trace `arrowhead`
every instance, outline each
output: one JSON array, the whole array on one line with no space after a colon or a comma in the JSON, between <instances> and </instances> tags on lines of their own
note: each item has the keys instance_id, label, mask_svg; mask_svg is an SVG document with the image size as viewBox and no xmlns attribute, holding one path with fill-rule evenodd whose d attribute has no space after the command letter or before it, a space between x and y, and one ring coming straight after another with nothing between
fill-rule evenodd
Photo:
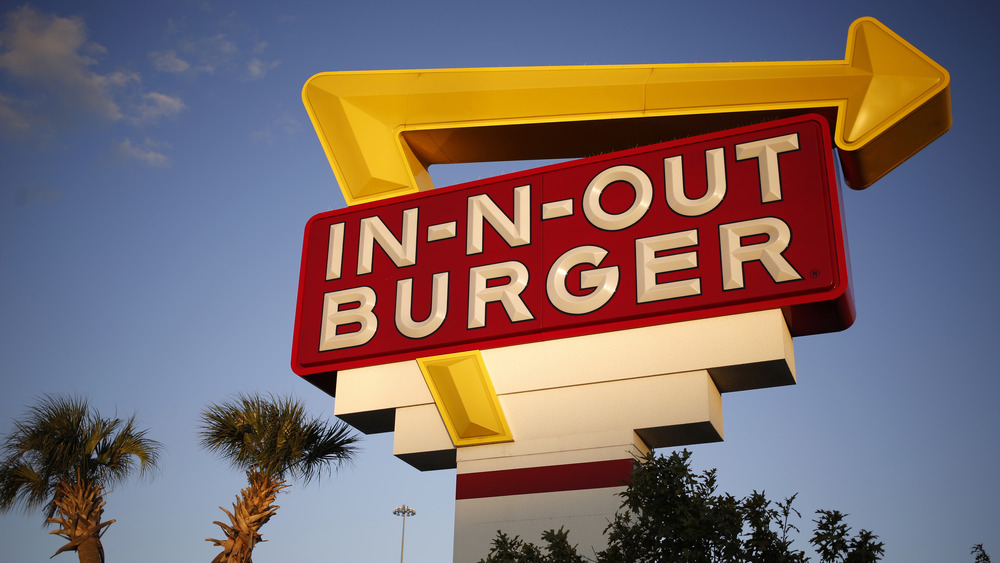
<instances>
[{"instance_id":1,"label":"arrowhead","mask_svg":"<svg viewBox=\"0 0 1000 563\"><path fill-rule=\"evenodd\" d=\"M946 70L873 18L863 18L855 21L850 30L846 59L854 69L870 74L867 87L847 101L837 140L840 147L846 150L856 150L898 123L904 120L949 86L949 76ZM933 139L945 131L938 131Z\"/></svg>"}]
</instances>

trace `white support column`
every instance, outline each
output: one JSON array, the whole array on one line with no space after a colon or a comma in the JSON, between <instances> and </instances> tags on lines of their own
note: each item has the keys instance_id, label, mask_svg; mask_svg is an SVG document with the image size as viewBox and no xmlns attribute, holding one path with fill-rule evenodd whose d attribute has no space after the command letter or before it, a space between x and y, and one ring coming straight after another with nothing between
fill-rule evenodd
<instances>
[{"instance_id":1,"label":"white support column","mask_svg":"<svg viewBox=\"0 0 1000 563\"><path fill-rule=\"evenodd\" d=\"M476 561L485 557L498 530L537 543L545 529L569 528L571 543L578 544L581 553L588 554L605 547L603 532L622 502L618 495L623 490L635 459L661 443L648 443L641 436L648 429L664 425L700 428L701 441L720 441L723 433L721 397L706 370L502 395L501 400L516 441L457 450L455 562Z\"/></svg>"},{"instance_id":2,"label":"white support column","mask_svg":"<svg viewBox=\"0 0 1000 563\"><path fill-rule=\"evenodd\" d=\"M394 454L421 470L457 468L456 487L455 562L473 563L486 556L498 529L538 544L543 530L569 528L571 541L585 555L604 548L603 531L618 509L631 461L651 449L723 440L721 393L795 383L792 342L781 311L772 310L480 351L514 441L455 448L416 360L339 372L335 414L366 433L395 431Z\"/></svg>"}]
</instances>

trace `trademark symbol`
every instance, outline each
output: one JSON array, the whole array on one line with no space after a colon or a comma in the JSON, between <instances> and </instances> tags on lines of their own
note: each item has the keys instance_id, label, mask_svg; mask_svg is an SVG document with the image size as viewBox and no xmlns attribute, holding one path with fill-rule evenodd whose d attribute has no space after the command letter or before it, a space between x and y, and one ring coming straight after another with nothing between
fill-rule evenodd
<instances>
[{"instance_id":1,"label":"trademark symbol","mask_svg":"<svg viewBox=\"0 0 1000 563\"><path fill-rule=\"evenodd\" d=\"M815 279L820 277L821 273L819 270L815 269L812 269L809 274L811 278Z\"/></svg>"}]
</instances>

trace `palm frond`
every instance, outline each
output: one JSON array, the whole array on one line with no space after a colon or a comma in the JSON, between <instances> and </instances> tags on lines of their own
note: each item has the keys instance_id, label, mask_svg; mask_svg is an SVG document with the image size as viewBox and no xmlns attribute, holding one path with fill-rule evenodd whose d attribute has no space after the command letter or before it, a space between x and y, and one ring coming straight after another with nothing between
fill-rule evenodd
<instances>
[{"instance_id":1,"label":"palm frond","mask_svg":"<svg viewBox=\"0 0 1000 563\"><path fill-rule=\"evenodd\" d=\"M104 418L92 409L86 398L45 395L14 423L14 431L5 437L0 448L0 511L6 511L17 505L29 510L46 504L51 517L53 498L58 484L81 481L102 486L123 481L134 472L137 459L141 475L155 467L161 447L159 443L146 437L146 431L137 429L134 416L124 422L117 418Z\"/></svg>"},{"instance_id":2,"label":"palm frond","mask_svg":"<svg viewBox=\"0 0 1000 563\"><path fill-rule=\"evenodd\" d=\"M137 471L139 477L146 477L154 471L157 465L162 447L157 441L148 438L146 430L137 428L135 415L124 421L115 418L114 424L106 427L117 431L113 433L105 435L93 451L97 469L101 474L101 481L108 485L122 482Z\"/></svg>"},{"instance_id":3,"label":"palm frond","mask_svg":"<svg viewBox=\"0 0 1000 563\"><path fill-rule=\"evenodd\" d=\"M307 483L314 478L319 479L323 474L327 474L344 463L351 461L357 453L357 445L359 438L348 425L339 420L332 424L323 424L315 423L310 428L303 446L301 461L298 465L301 469L298 476L302 481Z\"/></svg>"},{"instance_id":4,"label":"palm frond","mask_svg":"<svg viewBox=\"0 0 1000 563\"><path fill-rule=\"evenodd\" d=\"M299 478L306 482L352 458L358 438L347 425L339 421L333 424L309 417L302 403L290 397L241 393L228 402L210 404L202 413L199 435L202 447L226 460L234 467L244 470L253 468L277 478L283 478L287 475Z\"/></svg>"},{"instance_id":5,"label":"palm frond","mask_svg":"<svg viewBox=\"0 0 1000 563\"><path fill-rule=\"evenodd\" d=\"M50 499L50 488L47 480L30 465L25 463L18 463L10 465L5 465L0 472L0 511L4 512L17 508L21 508L27 511L46 504Z\"/></svg>"}]
</instances>

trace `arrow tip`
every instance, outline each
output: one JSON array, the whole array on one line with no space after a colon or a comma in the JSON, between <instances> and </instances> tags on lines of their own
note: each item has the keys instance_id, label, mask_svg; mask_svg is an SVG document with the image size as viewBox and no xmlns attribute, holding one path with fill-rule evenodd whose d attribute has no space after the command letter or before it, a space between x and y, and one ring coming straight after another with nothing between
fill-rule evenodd
<instances>
[{"instance_id":1,"label":"arrow tip","mask_svg":"<svg viewBox=\"0 0 1000 563\"><path fill-rule=\"evenodd\" d=\"M871 78L860 99L849 99L845 114L845 121L840 140L842 147L849 150L854 146L862 145L904 118L948 86L949 78L947 71L878 21L873 18L861 18L852 25L849 35L847 59L852 67L869 74Z\"/></svg>"},{"instance_id":2,"label":"arrow tip","mask_svg":"<svg viewBox=\"0 0 1000 563\"><path fill-rule=\"evenodd\" d=\"M846 182L853 188L863 190L951 128L950 77L946 70L875 19L863 17L852 24L849 34L846 61L856 75L862 77L838 114L835 137Z\"/></svg>"}]
</instances>

